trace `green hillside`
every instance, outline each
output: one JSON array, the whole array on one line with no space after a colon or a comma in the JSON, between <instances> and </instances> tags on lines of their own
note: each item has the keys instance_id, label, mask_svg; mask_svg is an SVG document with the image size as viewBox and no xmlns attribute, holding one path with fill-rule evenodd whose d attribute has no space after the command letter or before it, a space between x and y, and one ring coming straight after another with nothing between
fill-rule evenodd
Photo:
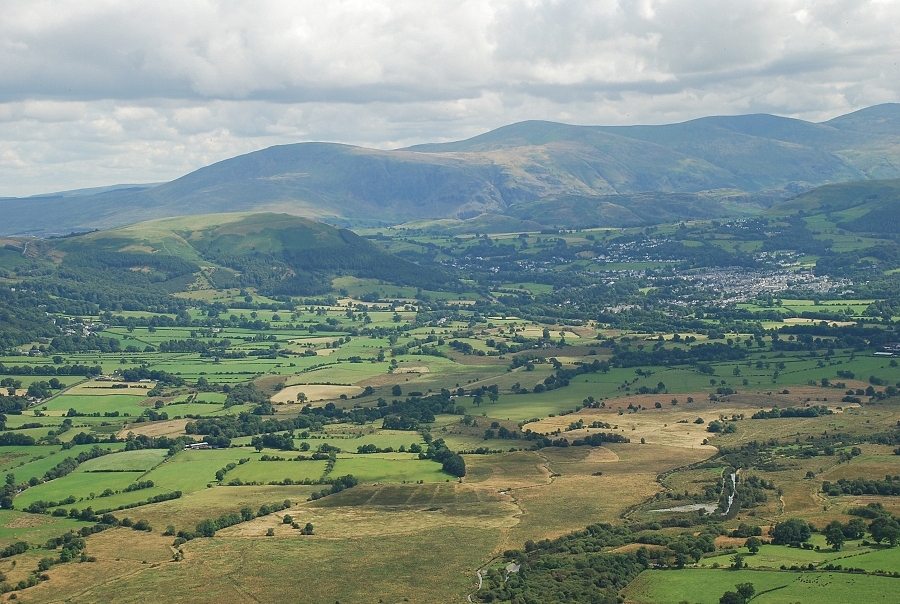
<instances>
[{"instance_id":1,"label":"green hillside","mask_svg":"<svg viewBox=\"0 0 900 604\"><path fill-rule=\"evenodd\" d=\"M348 230L285 214L262 213L205 215L158 220L78 236L46 241L40 244L46 257L59 257L61 271L72 271L81 282L113 282L165 292L182 291L203 271L203 278L218 288L253 287L264 293L306 295L328 291L332 277L345 274L407 285L427 286L445 282L447 278L441 270L422 270L421 266L394 256Z\"/></svg>"},{"instance_id":2,"label":"green hillside","mask_svg":"<svg viewBox=\"0 0 900 604\"><path fill-rule=\"evenodd\" d=\"M865 181L831 185L820 187L777 206L775 210L782 213L800 213L822 215L841 228L856 232L866 232L895 235L900 221L900 179L879 181Z\"/></svg>"}]
</instances>

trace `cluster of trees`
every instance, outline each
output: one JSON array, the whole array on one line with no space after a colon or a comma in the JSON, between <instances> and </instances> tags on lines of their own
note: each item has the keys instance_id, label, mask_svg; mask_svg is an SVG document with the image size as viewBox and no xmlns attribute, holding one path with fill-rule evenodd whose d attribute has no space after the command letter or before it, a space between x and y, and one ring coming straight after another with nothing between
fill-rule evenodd
<instances>
[{"instance_id":1,"label":"cluster of trees","mask_svg":"<svg viewBox=\"0 0 900 604\"><path fill-rule=\"evenodd\" d=\"M449 449L446 445L443 439L437 439L429 443L426 451L419 454L420 459L431 459L442 464L442 470L454 476L461 477L466 476L466 467L464 459L458 454Z\"/></svg>"},{"instance_id":2,"label":"cluster of trees","mask_svg":"<svg viewBox=\"0 0 900 604\"><path fill-rule=\"evenodd\" d=\"M226 408L237 405L248 404L254 404L258 405L268 403L269 401L269 395L253 383L245 383L232 386L227 393L225 404Z\"/></svg>"},{"instance_id":3,"label":"cluster of trees","mask_svg":"<svg viewBox=\"0 0 900 604\"><path fill-rule=\"evenodd\" d=\"M615 367L663 366L707 363L725 361L737 361L745 359L748 353L744 350L724 343L716 342L714 343L702 344L685 349L679 348L659 348L652 350L626 350L618 348L609 362Z\"/></svg>"},{"instance_id":4,"label":"cluster of trees","mask_svg":"<svg viewBox=\"0 0 900 604\"><path fill-rule=\"evenodd\" d=\"M184 380L180 377L162 370L156 370L144 367L123 370L121 373L122 380L126 382L138 382L142 380L152 380L158 382L158 384L174 386L181 386L185 384Z\"/></svg>"},{"instance_id":5,"label":"cluster of trees","mask_svg":"<svg viewBox=\"0 0 900 604\"><path fill-rule=\"evenodd\" d=\"M41 364L43 365L17 365L7 366L0 362L0 374L13 375L24 375L29 376L33 375L48 376L67 376L72 375L90 377L96 376L102 374L102 368L99 366L88 366L80 364L60 365Z\"/></svg>"},{"instance_id":6,"label":"cluster of trees","mask_svg":"<svg viewBox=\"0 0 900 604\"><path fill-rule=\"evenodd\" d=\"M641 572L652 566L681 567L715 549L714 540L717 533L712 523L695 531L679 534L659 530L671 526L689 527L709 522L698 515L659 523L638 523L628 526L597 524L554 540L526 541L523 550L509 550L503 553L506 561L520 564L519 573L508 574L493 569L485 573L483 587L472 597L482 602L619 602L619 592ZM629 543L639 543L657 547L641 548L629 554L606 553L611 549Z\"/></svg>"},{"instance_id":7,"label":"cluster of trees","mask_svg":"<svg viewBox=\"0 0 900 604\"><path fill-rule=\"evenodd\" d=\"M866 479L862 478L850 479L839 479L834 482L824 481L822 485L822 491L830 496L847 495L873 495L896 496L900 495L900 476L896 476L886 475L884 480Z\"/></svg>"},{"instance_id":8,"label":"cluster of trees","mask_svg":"<svg viewBox=\"0 0 900 604\"><path fill-rule=\"evenodd\" d=\"M832 410L823 405L813 405L806 407L795 407L783 408L774 407L770 410L760 410L751 415L751 419L766 419L789 418L803 418L818 417L824 415L829 415L833 413Z\"/></svg>"},{"instance_id":9,"label":"cluster of trees","mask_svg":"<svg viewBox=\"0 0 900 604\"><path fill-rule=\"evenodd\" d=\"M312 493L309 498L310 502L329 495L338 493L342 491L353 487L358 484L358 480L352 475L345 475L334 479L330 479L331 482L330 487L317 492Z\"/></svg>"},{"instance_id":10,"label":"cluster of trees","mask_svg":"<svg viewBox=\"0 0 900 604\"><path fill-rule=\"evenodd\" d=\"M318 416L337 422L366 423L384 419L384 428L414 430L423 424L433 422L436 414L452 414L463 415L465 411L463 407L456 405L449 390L443 389L438 393L427 396L419 396L411 395L403 400L394 400L389 403L380 398L376 407L342 409L330 402L322 407L305 406L302 411L303 416Z\"/></svg>"},{"instance_id":11,"label":"cluster of trees","mask_svg":"<svg viewBox=\"0 0 900 604\"><path fill-rule=\"evenodd\" d=\"M15 291L7 287L0 287L0 350L9 350L13 348L33 341L37 338L48 338L59 334L59 329L41 306L47 299L43 296L39 296L31 292Z\"/></svg>"},{"instance_id":12,"label":"cluster of trees","mask_svg":"<svg viewBox=\"0 0 900 604\"><path fill-rule=\"evenodd\" d=\"M239 512L223 514L217 518L204 519L197 524L194 531L180 531L176 534L175 547L193 539L200 537L211 538L219 530L279 511L290 508L293 504L289 499L282 502L274 504L264 504L255 513L250 507L243 507ZM167 530L166 534L172 534L174 530Z\"/></svg>"},{"instance_id":13,"label":"cluster of trees","mask_svg":"<svg viewBox=\"0 0 900 604\"><path fill-rule=\"evenodd\" d=\"M295 445L292 435L288 433L268 433L252 437L251 444L258 452L265 448L275 449L289 451L298 449Z\"/></svg>"},{"instance_id":14,"label":"cluster of trees","mask_svg":"<svg viewBox=\"0 0 900 604\"><path fill-rule=\"evenodd\" d=\"M719 604L747 604L753 597L756 593L755 587L752 583L747 582L736 585L734 591L728 590L719 598Z\"/></svg>"},{"instance_id":15,"label":"cluster of trees","mask_svg":"<svg viewBox=\"0 0 900 604\"><path fill-rule=\"evenodd\" d=\"M771 531L772 539L772 543L778 545L799 545L804 542L808 541L812 533L812 526L802 519L792 518L775 524Z\"/></svg>"},{"instance_id":16,"label":"cluster of trees","mask_svg":"<svg viewBox=\"0 0 900 604\"><path fill-rule=\"evenodd\" d=\"M296 430L296 429L314 431L322 430L322 419L307 414L285 419L266 418L250 413L243 412L235 416L228 416L201 418L187 423L185 427L186 434L193 435L204 435L206 441L210 442L210 438L224 438L229 439L244 436L251 436Z\"/></svg>"},{"instance_id":17,"label":"cluster of trees","mask_svg":"<svg viewBox=\"0 0 900 604\"><path fill-rule=\"evenodd\" d=\"M630 439L620 434L609 432L610 433L599 432L590 434L583 437L572 439L565 437L554 439L539 433L534 432L530 430L526 430L524 434L525 439L531 441L535 441L535 448L551 447L588 446L601 446L606 443L629 443Z\"/></svg>"}]
</instances>

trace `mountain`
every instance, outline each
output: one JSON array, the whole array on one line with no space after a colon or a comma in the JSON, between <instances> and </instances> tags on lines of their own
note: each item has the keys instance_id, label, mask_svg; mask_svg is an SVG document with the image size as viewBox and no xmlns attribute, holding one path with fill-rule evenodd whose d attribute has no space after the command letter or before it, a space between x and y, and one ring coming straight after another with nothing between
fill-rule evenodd
<instances>
[{"instance_id":1,"label":"mountain","mask_svg":"<svg viewBox=\"0 0 900 604\"><path fill-rule=\"evenodd\" d=\"M515 123L463 141L422 145L389 151L326 143L304 143L272 147L213 164L168 183L103 190L93 193L0 199L0 234L57 234L108 227L165 216L267 210L301 215L340 224L370 225L443 218L467 219L484 214L503 214L529 221L552 214L557 202L576 215L582 206L596 224L653 223L656 215L685 219L740 214L742 204L762 204L796 195L820 185L855 180L900 178L900 103L871 107L818 124L770 115L707 117L677 124L654 126L578 126L542 121ZM647 211L654 203L661 212Z\"/></svg>"},{"instance_id":2,"label":"mountain","mask_svg":"<svg viewBox=\"0 0 900 604\"><path fill-rule=\"evenodd\" d=\"M453 286L453 280L439 267L425 267L390 254L371 242L350 231L296 216L272 213L241 214L232 213L174 218L144 222L120 228L55 239L37 240L30 247L31 257L52 261L57 267L61 278L84 284L127 286L139 291L170 293L192 289L253 287L266 294L310 295L329 292L332 278L343 274L420 287Z\"/></svg>"}]
</instances>

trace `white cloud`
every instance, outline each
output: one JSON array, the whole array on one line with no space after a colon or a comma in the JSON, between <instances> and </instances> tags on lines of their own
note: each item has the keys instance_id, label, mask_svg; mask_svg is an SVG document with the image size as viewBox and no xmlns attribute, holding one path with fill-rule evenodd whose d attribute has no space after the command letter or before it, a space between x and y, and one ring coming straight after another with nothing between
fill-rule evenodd
<instances>
[{"instance_id":1,"label":"white cloud","mask_svg":"<svg viewBox=\"0 0 900 604\"><path fill-rule=\"evenodd\" d=\"M663 123L706 115L764 111L816 120L900 97L900 42L893 28L900 20L900 2L843 0L642 0L633 2L601 0L386 0L214 2L208 1L0 2L0 137L6 150L0 165L0 195L26 194L82 186L170 179L201 165L265 146L305 140L330 140L388 148L426 141L461 138L520 119L546 119L582 123Z\"/></svg>"}]
</instances>

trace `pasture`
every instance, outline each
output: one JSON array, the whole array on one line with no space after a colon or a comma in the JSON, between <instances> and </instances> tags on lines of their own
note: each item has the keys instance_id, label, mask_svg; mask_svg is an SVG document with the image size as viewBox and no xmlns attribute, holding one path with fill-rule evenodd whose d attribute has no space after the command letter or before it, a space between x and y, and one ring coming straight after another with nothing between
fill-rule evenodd
<instances>
[{"instance_id":1,"label":"pasture","mask_svg":"<svg viewBox=\"0 0 900 604\"><path fill-rule=\"evenodd\" d=\"M701 604L716 604L725 591L734 590L736 584L748 582L753 584L757 594L752 601L761 603L782 604L801 602L818 602L824 604L843 604L849 602L882 602L887 603L895 601L897 579L887 577L827 572L740 571L701 569L686 569L678 571L646 570L623 591L627 601L644 604L687 602Z\"/></svg>"}]
</instances>

